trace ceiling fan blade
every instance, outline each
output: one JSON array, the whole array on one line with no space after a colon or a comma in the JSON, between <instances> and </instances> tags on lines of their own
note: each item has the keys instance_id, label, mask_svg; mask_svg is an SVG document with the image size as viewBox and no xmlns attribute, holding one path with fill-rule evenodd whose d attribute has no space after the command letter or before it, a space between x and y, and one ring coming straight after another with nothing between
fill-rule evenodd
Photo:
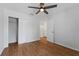
<instances>
[{"instance_id":1,"label":"ceiling fan blade","mask_svg":"<svg viewBox=\"0 0 79 59\"><path fill-rule=\"evenodd\" d=\"M28 6L28 8L40 9L41 8L37 7Z\"/></svg>"},{"instance_id":2,"label":"ceiling fan blade","mask_svg":"<svg viewBox=\"0 0 79 59\"><path fill-rule=\"evenodd\" d=\"M40 3L40 7L44 6L44 3Z\"/></svg>"},{"instance_id":3,"label":"ceiling fan blade","mask_svg":"<svg viewBox=\"0 0 79 59\"><path fill-rule=\"evenodd\" d=\"M57 7L57 3L56 5L45 6L45 9L49 9L52 8Z\"/></svg>"},{"instance_id":4,"label":"ceiling fan blade","mask_svg":"<svg viewBox=\"0 0 79 59\"><path fill-rule=\"evenodd\" d=\"M48 14L49 13L45 10L44 9L44 13Z\"/></svg>"},{"instance_id":5,"label":"ceiling fan blade","mask_svg":"<svg viewBox=\"0 0 79 59\"><path fill-rule=\"evenodd\" d=\"M41 11L40 10L35 13L37 14Z\"/></svg>"}]
</instances>

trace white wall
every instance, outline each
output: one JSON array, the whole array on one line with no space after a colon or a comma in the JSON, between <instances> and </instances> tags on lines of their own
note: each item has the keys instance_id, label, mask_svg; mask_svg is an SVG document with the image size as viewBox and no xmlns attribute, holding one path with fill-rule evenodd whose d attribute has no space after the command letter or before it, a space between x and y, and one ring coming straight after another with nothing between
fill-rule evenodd
<instances>
[{"instance_id":1,"label":"white wall","mask_svg":"<svg viewBox=\"0 0 79 59\"><path fill-rule=\"evenodd\" d=\"M54 42L55 38L54 36L55 34L55 27L54 22L55 24L54 18L53 20L52 18L48 20L47 27L47 31L48 41Z\"/></svg>"},{"instance_id":2,"label":"white wall","mask_svg":"<svg viewBox=\"0 0 79 59\"><path fill-rule=\"evenodd\" d=\"M55 20L55 41L56 43L67 47L70 48L74 49L79 51L79 7L74 7L72 8L71 8L59 13L60 14L55 14L52 18L52 20ZM52 24L53 23L49 24L52 25ZM51 28L51 27L50 26L50 28Z\"/></svg>"},{"instance_id":3,"label":"white wall","mask_svg":"<svg viewBox=\"0 0 79 59\"><path fill-rule=\"evenodd\" d=\"M8 27L9 23L8 20L9 22L8 18L9 16L17 18L19 18L19 25L18 23L19 27L18 34L19 34L18 36L18 40L19 42L18 41L19 44L24 43L26 43L34 41L39 40L40 36L40 29L39 25L40 27L40 23L38 19L39 18L34 17L34 16L21 13L20 13L13 11L5 9L1 9L0 12L0 54L1 54L4 48L7 47L8 47L9 39L8 35L9 37L9 30L8 32L9 28L8 30L9 25Z\"/></svg>"},{"instance_id":4,"label":"white wall","mask_svg":"<svg viewBox=\"0 0 79 59\"><path fill-rule=\"evenodd\" d=\"M3 41L4 43L3 36L3 29L4 31L3 26L3 13L1 8L0 11L0 56L4 48L4 44Z\"/></svg>"},{"instance_id":5,"label":"white wall","mask_svg":"<svg viewBox=\"0 0 79 59\"><path fill-rule=\"evenodd\" d=\"M19 43L23 43L30 42L37 40L39 40L40 35L39 24L38 26L39 22L40 21L33 19L35 18L31 18L27 20L26 18L24 21L19 21L19 27L20 25L19 30L20 28L19 33Z\"/></svg>"},{"instance_id":6,"label":"white wall","mask_svg":"<svg viewBox=\"0 0 79 59\"><path fill-rule=\"evenodd\" d=\"M5 16L4 17L5 22L4 25L5 30L6 28L5 32L5 36L4 34L5 38L4 40L5 42L4 47L5 45L8 46L7 44L8 42L8 18L9 16L19 18L19 33L18 31L19 37L18 35L19 38L18 39L19 43L18 41L19 44L24 43L30 42L38 40L40 36L38 35L40 35L39 32L40 32L38 26L39 28L39 21L33 16L20 13L14 11L8 10L5 9L4 12ZM7 38L7 39L6 40L6 38Z\"/></svg>"}]
</instances>

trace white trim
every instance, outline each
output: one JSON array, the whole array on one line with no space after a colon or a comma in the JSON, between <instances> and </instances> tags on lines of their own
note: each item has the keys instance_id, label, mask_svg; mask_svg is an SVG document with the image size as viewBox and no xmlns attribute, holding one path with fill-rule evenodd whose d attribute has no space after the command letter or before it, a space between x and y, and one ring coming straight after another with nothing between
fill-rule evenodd
<instances>
[{"instance_id":1,"label":"white trim","mask_svg":"<svg viewBox=\"0 0 79 59\"><path fill-rule=\"evenodd\" d=\"M4 49L3 47L0 51L0 55L1 55Z\"/></svg>"},{"instance_id":2,"label":"white trim","mask_svg":"<svg viewBox=\"0 0 79 59\"><path fill-rule=\"evenodd\" d=\"M79 49L74 48L70 46L66 45L56 42L55 43L57 44L65 47L73 50L79 51Z\"/></svg>"},{"instance_id":3,"label":"white trim","mask_svg":"<svg viewBox=\"0 0 79 59\"><path fill-rule=\"evenodd\" d=\"M48 39L48 41L54 43L53 39L52 41Z\"/></svg>"},{"instance_id":4,"label":"white trim","mask_svg":"<svg viewBox=\"0 0 79 59\"><path fill-rule=\"evenodd\" d=\"M19 44L30 43L31 42L38 41L40 41L36 39L36 40L27 41L25 42L26 41L22 42L21 41L17 43Z\"/></svg>"},{"instance_id":5,"label":"white trim","mask_svg":"<svg viewBox=\"0 0 79 59\"><path fill-rule=\"evenodd\" d=\"M77 51L79 51L79 49L74 48L67 45L62 44L57 42L55 42L48 40L50 42L55 43L64 47Z\"/></svg>"}]
</instances>

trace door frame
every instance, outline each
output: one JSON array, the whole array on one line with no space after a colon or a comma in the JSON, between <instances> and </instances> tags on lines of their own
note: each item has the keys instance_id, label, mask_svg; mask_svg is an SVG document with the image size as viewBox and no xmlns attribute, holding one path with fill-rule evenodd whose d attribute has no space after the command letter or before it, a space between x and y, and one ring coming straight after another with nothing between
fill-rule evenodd
<instances>
[{"instance_id":1,"label":"door frame","mask_svg":"<svg viewBox=\"0 0 79 59\"><path fill-rule=\"evenodd\" d=\"M16 17L8 16L8 26L9 26L9 18L13 18L17 20L17 31L16 32L17 32L17 36L16 39L17 39L17 42L14 42L18 44L18 37L19 37L19 18ZM9 33L9 27L8 27L8 33ZM8 36L8 41L9 41L9 36ZM9 46L9 42L8 42L8 46ZM8 34L8 35L10 35Z\"/></svg>"}]
</instances>

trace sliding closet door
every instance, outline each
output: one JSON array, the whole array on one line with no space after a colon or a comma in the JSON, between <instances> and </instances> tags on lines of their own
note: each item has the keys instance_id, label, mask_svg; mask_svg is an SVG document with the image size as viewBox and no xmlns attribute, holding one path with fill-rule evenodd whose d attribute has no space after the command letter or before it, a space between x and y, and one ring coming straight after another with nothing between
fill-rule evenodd
<instances>
[{"instance_id":1,"label":"sliding closet door","mask_svg":"<svg viewBox=\"0 0 79 59\"><path fill-rule=\"evenodd\" d=\"M17 18L9 17L9 43L14 43L18 41L18 19Z\"/></svg>"}]
</instances>

